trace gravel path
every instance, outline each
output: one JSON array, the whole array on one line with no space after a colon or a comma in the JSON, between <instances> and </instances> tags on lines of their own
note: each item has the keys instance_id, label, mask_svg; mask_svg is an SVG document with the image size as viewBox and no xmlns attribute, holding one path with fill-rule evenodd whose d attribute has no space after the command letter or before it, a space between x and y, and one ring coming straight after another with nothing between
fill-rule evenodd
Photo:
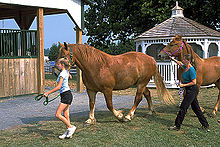
<instances>
[{"instance_id":1,"label":"gravel path","mask_svg":"<svg viewBox=\"0 0 220 147\"><path fill-rule=\"evenodd\" d=\"M35 95L30 95L28 96L24 96L6 99L0 99L0 117L1 115L0 124L0 130L11 128L16 126L29 124L34 123L41 121L53 120L57 118L55 118L55 113L60 101L60 99L59 98L51 102L46 106L43 105L43 98L39 101L34 101ZM72 105L70 107L70 115L81 115L88 116L89 112L89 108L88 104L89 100L86 92L80 93L78 93L73 90L72 91L73 97L74 97ZM126 108L131 109L134 100L134 96L124 95L123 96L113 95L113 101L114 107L115 109ZM98 93L96 99L96 110L103 111L101 110L105 111L109 109L107 109L104 97L102 93ZM147 104L146 99L143 99L139 106L141 105L143 106ZM51 98L56 96L60 93L57 92L55 93L50 95ZM51 89L52 88L47 87L45 91L47 91Z\"/></svg>"}]
</instances>

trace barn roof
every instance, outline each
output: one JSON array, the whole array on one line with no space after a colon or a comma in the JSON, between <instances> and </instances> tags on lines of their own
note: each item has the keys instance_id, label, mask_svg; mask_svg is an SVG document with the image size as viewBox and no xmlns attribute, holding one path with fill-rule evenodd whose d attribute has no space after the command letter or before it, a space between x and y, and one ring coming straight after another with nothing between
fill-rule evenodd
<instances>
[{"instance_id":1,"label":"barn roof","mask_svg":"<svg viewBox=\"0 0 220 147\"><path fill-rule=\"evenodd\" d=\"M207 36L216 37L220 37L220 32L217 31L207 27L194 21L183 16L183 13L181 12L183 9L177 5L172 10L172 17L163 22L157 25L151 29L143 33L135 38L135 40L143 38L151 38L168 37L172 37L176 35L174 34L182 35L185 37L191 37L195 36L196 37Z\"/></svg>"},{"instance_id":2,"label":"barn roof","mask_svg":"<svg viewBox=\"0 0 220 147\"><path fill-rule=\"evenodd\" d=\"M88 3L90 1L86 0L0 0L0 19L8 19L18 17L19 14L34 15L36 15L36 8L40 7L43 8L44 8L44 15L56 14L63 13L67 13L75 24L80 28L81 28L82 24L82 15L84 3Z\"/></svg>"}]
</instances>

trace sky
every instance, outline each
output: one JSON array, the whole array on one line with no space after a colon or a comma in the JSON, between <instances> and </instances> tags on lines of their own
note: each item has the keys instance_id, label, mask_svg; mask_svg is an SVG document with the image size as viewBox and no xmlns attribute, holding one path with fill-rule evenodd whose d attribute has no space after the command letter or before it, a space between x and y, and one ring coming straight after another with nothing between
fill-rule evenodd
<instances>
[{"instance_id":1,"label":"sky","mask_svg":"<svg viewBox=\"0 0 220 147\"><path fill-rule=\"evenodd\" d=\"M75 25L72 21L67 14L58 14L54 15L48 15L44 16L44 48L46 49L51 47L53 43L58 44L58 41L62 43L65 41L65 42L70 43L76 43L76 32L74 31ZM14 20L15 19L5 19L4 22L4 29L20 29ZM37 24L36 17L30 28L32 30L37 30ZM86 43L88 37L84 35L82 37L82 43ZM0 20L0 27L2 30L3 26L3 20Z\"/></svg>"}]
</instances>

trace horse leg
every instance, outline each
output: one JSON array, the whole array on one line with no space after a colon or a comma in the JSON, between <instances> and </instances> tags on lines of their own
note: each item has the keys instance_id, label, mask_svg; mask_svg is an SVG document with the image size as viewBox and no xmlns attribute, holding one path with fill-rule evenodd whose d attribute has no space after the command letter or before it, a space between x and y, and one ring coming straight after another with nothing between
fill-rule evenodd
<instances>
[{"instance_id":1,"label":"horse leg","mask_svg":"<svg viewBox=\"0 0 220 147\"><path fill-rule=\"evenodd\" d=\"M219 91L218 99L216 104L213 110L212 115L215 116L217 111L218 111L218 109L220 102L220 78L215 84Z\"/></svg>"},{"instance_id":2,"label":"horse leg","mask_svg":"<svg viewBox=\"0 0 220 147\"><path fill-rule=\"evenodd\" d=\"M93 124L97 121L96 120L94 116L95 104L95 100L97 92L93 91L87 89L87 91L89 98L89 102L90 112L88 120L85 121L86 124Z\"/></svg>"},{"instance_id":3,"label":"horse leg","mask_svg":"<svg viewBox=\"0 0 220 147\"><path fill-rule=\"evenodd\" d=\"M150 93L149 89L146 87L145 88L145 89L143 93L148 103L148 108L150 112L149 111L149 115L152 115L154 111L153 109L151 96Z\"/></svg>"},{"instance_id":4,"label":"horse leg","mask_svg":"<svg viewBox=\"0 0 220 147\"><path fill-rule=\"evenodd\" d=\"M141 102L143 93L146 88L147 87L143 86L138 85L138 86L135 98L134 104L132 108L128 114L128 116L127 114L124 120L125 121L131 121L132 117L133 119L134 113L139 103Z\"/></svg>"},{"instance_id":5,"label":"horse leg","mask_svg":"<svg viewBox=\"0 0 220 147\"><path fill-rule=\"evenodd\" d=\"M123 119L123 116L122 111L117 111L113 108L112 97L112 89L108 89L103 92L104 94L107 106L108 109L112 112L113 112L114 116L120 121L124 120Z\"/></svg>"}]
</instances>

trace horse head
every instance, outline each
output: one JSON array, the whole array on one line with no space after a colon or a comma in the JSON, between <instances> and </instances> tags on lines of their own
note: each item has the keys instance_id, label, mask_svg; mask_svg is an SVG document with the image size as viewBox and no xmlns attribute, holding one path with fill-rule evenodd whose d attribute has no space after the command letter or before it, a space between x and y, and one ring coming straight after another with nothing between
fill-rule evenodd
<instances>
[{"instance_id":1,"label":"horse head","mask_svg":"<svg viewBox=\"0 0 220 147\"><path fill-rule=\"evenodd\" d=\"M162 50L160 52L158 55L159 59L163 60L164 59L168 59L168 56L179 57L182 51L182 50L184 43L182 40L182 36L179 36L176 34L172 41Z\"/></svg>"},{"instance_id":2,"label":"horse head","mask_svg":"<svg viewBox=\"0 0 220 147\"><path fill-rule=\"evenodd\" d=\"M61 71L57 68L58 60L61 58L65 58L69 60L70 66L74 65L73 64L73 62L71 58L70 49L66 43L65 41L64 44L61 44L59 41L59 43L61 47L59 50L59 52L57 60L53 69L53 75L54 73L57 77Z\"/></svg>"}]
</instances>

